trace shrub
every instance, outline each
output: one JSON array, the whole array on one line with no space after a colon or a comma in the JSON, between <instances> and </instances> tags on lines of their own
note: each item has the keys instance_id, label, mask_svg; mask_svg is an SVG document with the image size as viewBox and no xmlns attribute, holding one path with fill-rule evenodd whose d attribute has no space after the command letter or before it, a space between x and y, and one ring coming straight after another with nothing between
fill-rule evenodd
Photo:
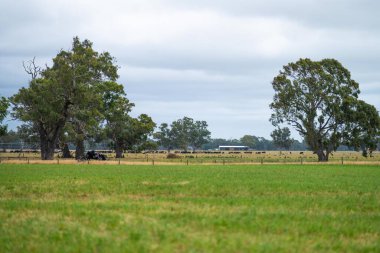
<instances>
[{"instance_id":1,"label":"shrub","mask_svg":"<svg viewBox=\"0 0 380 253\"><path fill-rule=\"evenodd\" d=\"M173 153L169 153L167 156L167 159L177 159L182 158L178 155Z\"/></svg>"}]
</instances>

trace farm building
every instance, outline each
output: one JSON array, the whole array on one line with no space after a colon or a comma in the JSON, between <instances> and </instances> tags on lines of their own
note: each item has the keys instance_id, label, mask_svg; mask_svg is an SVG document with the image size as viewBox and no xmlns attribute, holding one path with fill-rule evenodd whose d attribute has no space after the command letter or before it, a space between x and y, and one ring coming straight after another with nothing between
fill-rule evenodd
<instances>
[{"instance_id":1,"label":"farm building","mask_svg":"<svg viewBox=\"0 0 380 253\"><path fill-rule=\"evenodd\" d=\"M244 151L249 149L249 147L247 146L219 146L219 150L222 151Z\"/></svg>"}]
</instances>

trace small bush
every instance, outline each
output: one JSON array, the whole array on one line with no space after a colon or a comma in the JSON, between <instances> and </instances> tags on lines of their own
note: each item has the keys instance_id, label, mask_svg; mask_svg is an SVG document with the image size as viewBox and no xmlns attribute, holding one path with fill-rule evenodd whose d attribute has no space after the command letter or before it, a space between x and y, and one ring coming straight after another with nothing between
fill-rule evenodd
<instances>
[{"instance_id":1,"label":"small bush","mask_svg":"<svg viewBox=\"0 0 380 253\"><path fill-rule=\"evenodd\" d=\"M182 158L178 155L173 153L169 153L167 156L167 159L177 159Z\"/></svg>"}]
</instances>

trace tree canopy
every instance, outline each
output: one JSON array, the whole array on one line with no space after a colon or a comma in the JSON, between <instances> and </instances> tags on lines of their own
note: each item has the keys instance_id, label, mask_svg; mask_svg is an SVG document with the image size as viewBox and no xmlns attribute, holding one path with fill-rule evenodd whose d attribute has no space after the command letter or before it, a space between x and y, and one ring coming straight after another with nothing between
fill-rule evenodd
<instances>
[{"instance_id":1,"label":"tree canopy","mask_svg":"<svg viewBox=\"0 0 380 253\"><path fill-rule=\"evenodd\" d=\"M92 43L88 40L80 41L79 37L74 37L72 47L69 51L61 50L53 60L53 65L44 69L35 67L34 60L27 69L32 71L27 71L32 77L29 87L20 89L18 93L12 97L13 111L14 117L28 123L38 130L41 146L41 159L53 159L54 150L57 145L58 139L68 121L72 122L74 130L84 131L85 126L89 124L89 119L94 112L97 103L92 98L97 96L91 92L94 84L107 80L114 80L118 77L117 72L117 67L114 63L114 58L107 52L99 53L92 49Z\"/></svg>"},{"instance_id":2,"label":"tree canopy","mask_svg":"<svg viewBox=\"0 0 380 253\"><path fill-rule=\"evenodd\" d=\"M318 156L319 161L327 161L330 153L338 148L338 146L345 143L349 144L353 144L353 138L360 136L370 136L370 138L361 138L362 142L369 144L369 140L378 134L379 126L374 127L378 130L373 130L373 134L370 134L368 127L364 126L362 122L377 122L379 116L377 112L373 111L369 114L364 111L367 106L362 106L358 103L359 85L356 81L352 80L350 72L345 68L336 59L324 59L320 61L313 61L309 59L301 59L296 62L287 64L274 79L272 83L275 94L270 108L274 111L270 119L273 125L278 126L283 123L287 123L295 128L305 140L308 145ZM351 135L350 131L355 128L360 134ZM356 115L349 115L354 111Z\"/></svg>"},{"instance_id":3,"label":"tree canopy","mask_svg":"<svg viewBox=\"0 0 380 253\"><path fill-rule=\"evenodd\" d=\"M240 137L240 141L242 145L247 146L252 149L255 148L259 141L257 137L256 136L248 135L244 135L241 139Z\"/></svg>"},{"instance_id":4,"label":"tree canopy","mask_svg":"<svg viewBox=\"0 0 380 253\"><path fill-rule=\"evenodd\" d=\"M5 125L1 125L2 121L3 121L7 114L7 110L9 105L9 101L4 97L0 97L0 136L1 136L5 134L7 130L7 126Z\"/></svg>"},{"instance_id":5,"label":"tree canopy","mask_svg":"<svg viewBox=\"0 0 380 253\"><path fill-rule=\"evenodd\" d=\"M351 107L347 109L348 113L347 115L349 122L347 127L348 131L346 131L344 138L344 144L355 148L362 151L363 156L367 157L368 153L372 154L372 151L376 150L378 144L380 139L380 118L376 109L373 105L368 104L362 100L358 100L353 103L347 104Z\"/></svg>"},{"instance_id":6,"label":"tree canopy","mask_svg":"<svg viewBox=\"0 0 380 253\"><path fill-rule=\"evenodd\" d=\"M115 82L118 77L115 59L107 52L99 53L93 49L93 44L88 40L81 41L78 37L74 37L71 50L61 50L53 60L53 65L44 69L36 66L33 60L24 65L25 70L32 78L27 88L21 88L18 93L11 98L13 106L13 117L25 122L30 129L37 131L40 139L41 153L41 159L53 159L54 150L57 146L60 138L63 142L74 140L76 147L76 158L84 157L84 140L97 135L101 128L105 123L108 135L118 144L123 139L121 146L124 148L127 144L125 139L128 135L128 146L144 139L145 135L153 130L154 124L150 117L144 114L135 119L128 115L133 105L126 97L123 86ZM65 136L71 136L68 140Z\"/></svg>"},{"instance_id":7,"label":"tree canopy","mask_svg":"<svg viewBox=\"0 0 380 253\"><path fill-rule=\"evenodd\" d=\"M290 131L288 127L283 127L285 128L278 128L274 130L271 134L271 136L273 140L274 145L275 145L278 147L283 148L287 150L289 150L294 141L295 140L290 137L291 135Z\"/></svg>"},{"instance_id":8,"label":"tree canopy","mask_svg":"<svg viewBox=\"0 0 380 253\"><path fill-rule=\"evenodd\" d=\"M185 150L190 146L194 149L200 148L201 146L209 141L211 133L207 128L208 126L206 121L195 121L191 118L185 116L184 118L173 121L170 126L166 123L161 124L158 131L154 134L155 139L157 139L159 145L163 146L169 150L173 148L179 148Z\"/></svg>"}]
</instances>

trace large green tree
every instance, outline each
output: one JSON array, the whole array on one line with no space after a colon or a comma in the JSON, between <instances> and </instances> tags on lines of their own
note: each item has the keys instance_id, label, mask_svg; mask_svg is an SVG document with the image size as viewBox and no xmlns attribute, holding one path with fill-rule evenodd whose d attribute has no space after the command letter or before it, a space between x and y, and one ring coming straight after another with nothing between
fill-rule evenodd
<instances>
[{"instance_id":1,"label":"large green tree","mask_svg":"<svg viewBox=\"0 0 380 253\"><path fill-rule=\"evenodd\" d=\"M193 150L198 149L199 149L203 146L202 145L210 141L211 137L210 139L211 132L207 129L208 127L208 125L206 121L194 121L191 129L190 136L190 143L193 148Z\"/></svg>"},{"instance_id":2,"label":"large green tree","mask_svg":"<svg viewBox=\"0 0 380 253\"><path fill-rule=\"evenodd\" d=\"M31 125L33 129L37 129L40 137L41 153L41 159L53 159L54 154L54 150L65 126L69 119L73 122L77 121L83 125L76 129L84 130L87 123L85 114L88 112L92 114L91 110L84 110L89 107L88 98L95 94L91 94L93 85L97 83L109 80L115 81L117 77L117 67L114 63L114 58L107 52L99 53L92 49L92 43L88 40L80 41L78 37L74 37L72 47L69 51L61 50L53 60L53 65L44 69L36 68L33 61L33 66L27 69L32 71L27 71L32 77L28 87L20 89L18 93L12 97L13 111L14 117Z\"/></svg>"},{"instance_id":3,"label":"large green tree","mask_svg":"<svg viewBox=\"0 0 380 253\"><path fill-rule=\"evenodd\" d=\"M240 138L240 141L242 145L247 146L250 148L254 149L258 143L258 138L256 136L250 135L244 135L244 136Z\"/></svg>"},{"instance_id":4,"label":"large green tree","mask_svg":"<svg viewBox=\"0 0 380 253\"><path fill-rule=\"evenodd\" d=\"M7 114L7 110L9 105L9 100L4 97L0 97L0 136L4 135L5 134L7 130L7 126L5 125L1 125L2 121L3 121Z\"/></svg>"},{"instance_id":5,"label":"large green tree","mask_svg":"<svg viewBox=\"0 0 380 253\"><path fill-rule=\"evenodd\" d=\"M280 128L280 127L276 129L271 133L272 141L273 139L273 144L280 148L285 148L283 149L289 150L294 141L295 140L290 137L291 135L290 130L288 127Z\"/></svg>"},{"instance_id":6,"label":"large green tree","mask_svg":"<svg viewBox=\"0 0 380 253\"><path fill-rule=\"evenodd\" d=\"M84 141L94 136L97 132L100 125L99 123L104 120L104 116L102 113L102 98L100 94L96 92L92 84L91 87L83 87L82 93L82 98L80 102L73 104L72 111L73 112L69 118L65 130L70 136L76 147L75 156L76 159L80 159L85 156L85 152Z\"/></svg>"},{"instance_id":7,"label":"large green tree","mask_svg":"<svg viewBox=\"0 0 380 253\"><path fill-rule=\"evenodd\" d=\"M368 157L368 153L372 156L372 152L376 149L380 139L380 118L378 112L374 106L367 103L361 100L358 100L353 103L348 103L349 108L345 108L349 112L347 116L349 120L348 126L348 130L345 134L344 138L345 142L345 145L353 147L357 150L361 150L364 157Z\"/></svg>"},{"instance_id":8,"label":"large green tree","mask_svg":"<svg viewBox=\"0 0 380 253\"><path fill-rule=\"evenodd\" d=\"M179 148L185 150L187 150L190 145L194 150L201 147L204 144L210 141L210 132L207 128L208 126L206 121L194 121L194 119L187 117L171 122L170 129L167 123L162 123L159 129L153 136L158 140L159 145L163 146L169 150L172 148Z\"/></svg>"},{"instance_id":9,"label":"large green tree","mask_svg":"<svg viewBox=\"0 0 380 253\"><path fill-rule=\"evenodd\" d=\"M159 126L158 131L156 131L153 135L153 137L157 140L157 144L162 147L168 150L169 153L171 149L173 149L174 144L170 129L168 124L167 123L163 123Z\"/></svg>"},{"instance_id":10,"label":"large green tree","mask_svg":"<svg viewBox=\"0 0 380 253\"><path fill-rule=\"evenodd\" d=\"M116 158L121 158L124 150L131 150L140 151L140 147L145 145L148 141L148 136L152 134L155 126L155 124L149 116L145 114L141 114L136 118L127 115L115 121L109 121L106 126L106 132L108 136L112 141L116 154Z\"/></svg>"},{"instance_id":11,"label":"large green tree","mask_svg":"<svg viewBox=\"0 0 380 253\"><path fill-rule=\"evenodd\" d=\"M124 150L131 150L133 149L138 150L146 144L148 140L148 136L154 131L155 124L151 118L146 114L142 114L135 118L131 117L129 114L133 108L134 104L130 102L126 96L123 85L113 82L105 82L96 84L96 91L101 94L103 106L101 111L105 118L105 133L108 138L112 140L112 143L116 153L116 158L121 158Z\"/></svg>"},{"instance_id":12,"label":"large green tree","mask_svg":"<svg viewBox=\"0 0 380 253\"><path fill-rule=\"evenodd\" d=\"M330 154L338 148L338 146L344 143L351 143L352 136L349 132L353 123L357 123L357 119L349 117L352 108L356 108L357 113L363 109L359 106L356 106L358 100L359 86L357 82L351 79L351 73L345 68L336 59L324 59L320 61L313 61L309 59L301 59L296 62L287 64L274 79L272 83L275 94L270 108L274 111L270 119L273 125L278 126L283 123L291 125L302 135L308 145L318 156L319 161L327 161ZM379 118L377 111L371 115L364 113L365 121L370 117ZM359 130L362 133L366 131L365 127ZM368 140L361 139L366 142Z\"/></svg>"}]
</instances>

